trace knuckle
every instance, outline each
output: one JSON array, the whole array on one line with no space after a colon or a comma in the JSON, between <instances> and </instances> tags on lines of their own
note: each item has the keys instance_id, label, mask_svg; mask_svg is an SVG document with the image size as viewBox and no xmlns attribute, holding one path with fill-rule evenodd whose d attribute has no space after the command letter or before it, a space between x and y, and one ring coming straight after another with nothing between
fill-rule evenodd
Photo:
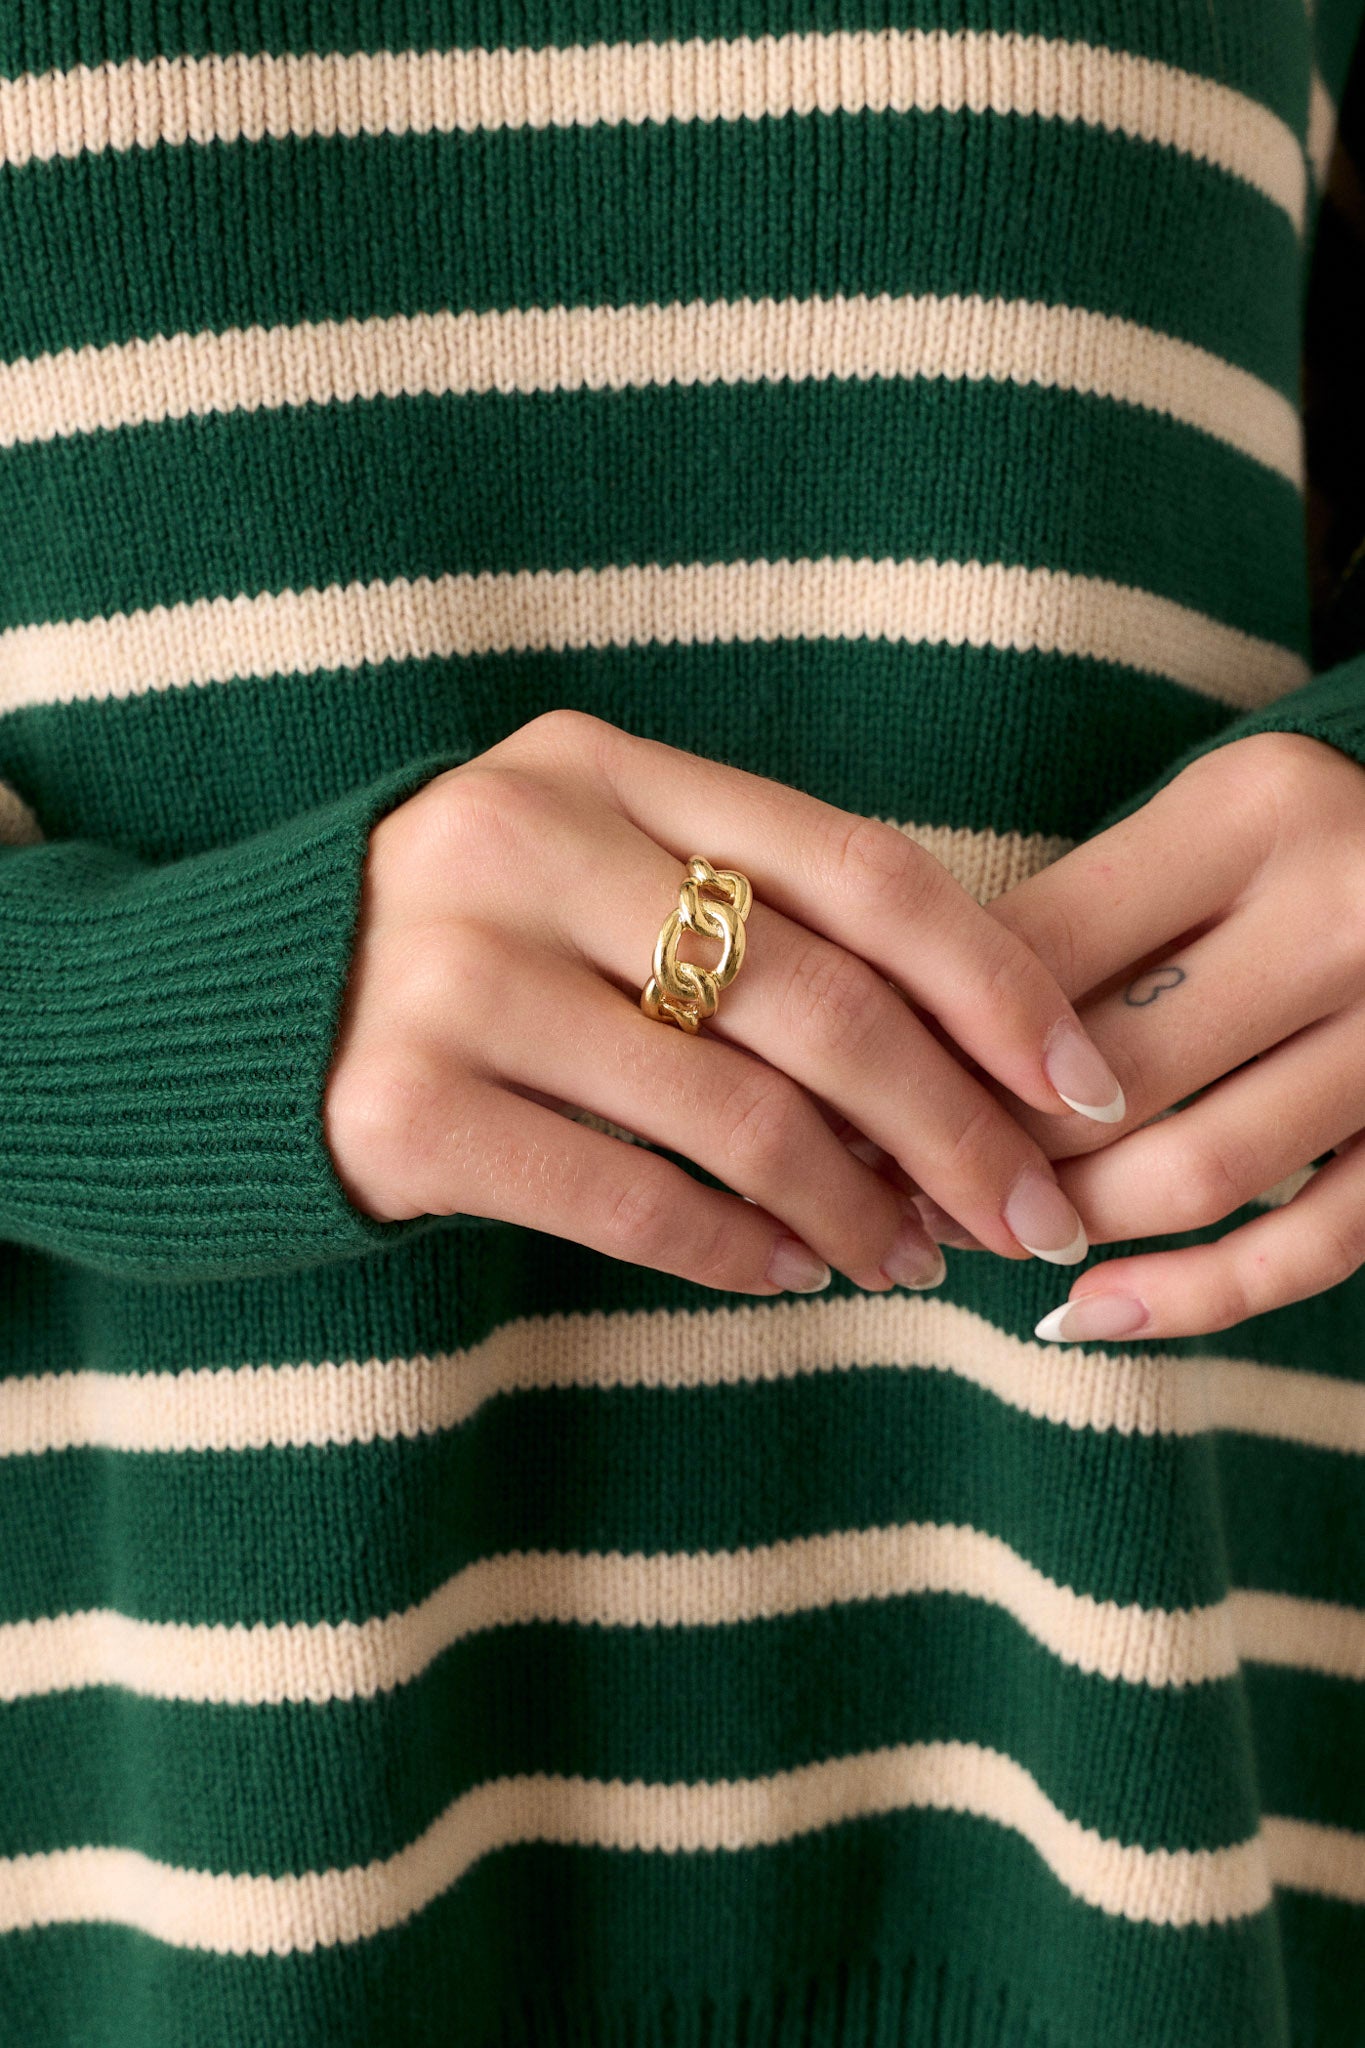
<instances>
[{"instance_id":1,"label":"knuckle","mask_svg":"<svg viewBox=\"0 0 1365 2048\"><path fill-rule=\"evenodd\" d=\"M654 1265L677 1243L679 1232L678 1204L666 1173L649 1169L643 1158L630 1163L633 1169L606 1195L602 1219L602 1233L607 1243L629 1262Z\"/></svg>"},{"instance_id":2,"label":"knuckle","mask_svg":"<svg viewBox=\"0 0 1365 2048\"><path fill-rule=\"evenodd\" d=\"M1316 1292L1347 1281L1358 1271L1365 1257L1365 1247L1360 1230L1352 1231L1339 1219L1324 1218L1317 1223L1314 1234L1312 1262Z\"/></svg>"},{"instance_id":3,"label":"knuckle","mask_svg":"<svg viewBox=\"0 0 1365 2048\"><path fill-rule=\"evenodd\" d=\"M1028 1008L1028 997L1037 977L1037 966L1021 943L1010 933L1001 930L988 940L979 962L973 994L990 1013L997 1024L1003 1021L1001 1013L1006 1011L1021 1025Z\"/></svg>"},{"instance_id":4,"label":"knuckle","mask_svg":"<svg viewBox=\"0 0 1365 2048\"><path fill-rule=\"evenodd\" d=\"M893 907L902 913L923 907L936 893L936 884L943 872L936 861L891 824L874 818L839 813L831 825L825 864L829 881L838 889L873 907Z\"/></svg>"},{"instance_id":5,"label":"knuckle","mask_svg":"<svg viewBox=\"0 0 1365 2048\"><path fill-rule=\"evenodd\" d=\"M1271 1304L1258 1298L1265 1292L1264 1281L1255 1284L1239 1266L1233 1265L1222 1270L1209 1283L1201 1302L1200 1327L1211 1331L1231 1329Z\"/></svg>"},{"instance_id":6,"label":"knuckle","mask_svg":"<svg viewBox=\"0 0 1365 2048\"><path fill-rule=\"evenodd\" d=\"M971 1108L952 1141L944 1162L946 1176L972 1193L983 1195L988 1188L992 1190L990 1197L996 1207L1001 1205L1006 1190L1003 1178L996 1188L997 1174L991 1171L997 1165L999 1119L1004 1115L991 1098L983 1094L982 1099Z\"/></svg>"},{"instance_id":7,"label":"knuckle","mask_svg":"<svg viewBox=\"0 0 1365 2048\"><path fill-rule=\"evenodd\" d=\"M615 730L605 720L575 707L559 706L542 711L511 734L503 744L512 753L555 761L595 761Z\"/></svg>"},{"instance_id":8,"label":"knuckle","mask_svg":"<svg viewBox=\"0 0 1365 2048\"><path fill-rule=\"evenodd\" d=\"M422 1205L415 1195L427 1160L440 1094L437 1077L428 1065L414 1060L372 1057L339 1066L329 1077L323 1099L323 1126L329 1152L353 1200L373 1215L394 1217L420 1214Z\"/></svg>"},{"instance_id":9,"label":"knuckle","mask_svg":"<svg viewBox=\"0 0 1365 2048\"><path fill-rule=\"evenodd\" d=\"M1300 830L1313 814L1321 794L1321 742L1291 732L1265 732L1249 735L1195 758L1176 779L1199 789L1201 803L1214 805L1227 823L1235 823L1264 854L1286 827Z\"/></svg>"},{"instance_id":10,"label":"knuckle","mask_svg":"<svg viewBox=\"0 0 1365 2048\"><path fill-rule=\"evenodd\" d=\"M891 996L887 985L865 961L829 942L816 940L803 947L796 959L783 1001L784 1020L790 1034L822 1059L855 1060L884 1025Z\"/></svg>"},{"instance_id":11,"label":"knuckle","mask_svg":"<svg viewBox=\"0 0 1365 2048\"><path fill-rule=\"evenodd\" d=\"M1263 1164L1258 1165L1253 1146L1234 1132L1224 1131L1188 1143L1181 1151L1168 1194L1178 1229L1196 1229L1220 1220L1254 1197L1266 1175Z\"/></svg>"},{"instance_id":12,"label":"knuckle","mask_svg":"<svg viewBox=\"0 0 1365 2048\"><path fill-rule=\"evenodd\" d=\"M1027 927L1021 931L1014 921L1009 897L991 905L992 915L1025 947L1040 961L1063 990L1076 990L1080 981L1080 946L1076 926L1063 905L1055 902L1030 901L1027 910Z\"/></svg>"},{"instance_id":13,"label":"knuckle","mask_svg":"<svg viewBox=\"0 0 1365 2048\"><path fill-rule=\"evenodd\" d=\"M798 1087L774 1071L755 1063L757 1072L746 1075L734 1086L721 1112L725 1135L726 1156L735 1164L764 1180L796 1152L797 1132L801 1121Z\"/></svg>"},{"instance_id":14,"label":"knuckle","mask_svg":"<svg viewBox=\"0 0 1365 2048\"><path fill-rule=\"evenodd\" d=\"M416 839L412 852L426 864L448 866L456 863L466 872L494 865L546 832L547 813L557 808L557 798L549 785L511 766L481 761L460 768L456 773L429 786L430 796L414 820Z\"/></svg>"},{"instance_id":15,"label":"knuckle","mask_svg":"<svg viewBox=\"0 0 1365 2048\"><path fill-rule=\"evenodd\" d=\"M1240 749L1229 747L1217 751L1233 757L1232 768L1246 778L1254 795L1297 799L1317 789L1322 759L1321 743L1304 734L1282 731L1248 735L1240 743Z\"/></svg>"},{"instance_id":16,"label":"knuckle","mask_svg":"<svg viewBox=\"0 0 1365 2048\"><path fill-rule=\"evenodd\" d=\"M703 1226L687 1260L688 1276L700 1284L716 1288L733 1289L743 1278L738 1270L736 1234L733 1227L728 1203Z\"/></svg>"}]
</instances>

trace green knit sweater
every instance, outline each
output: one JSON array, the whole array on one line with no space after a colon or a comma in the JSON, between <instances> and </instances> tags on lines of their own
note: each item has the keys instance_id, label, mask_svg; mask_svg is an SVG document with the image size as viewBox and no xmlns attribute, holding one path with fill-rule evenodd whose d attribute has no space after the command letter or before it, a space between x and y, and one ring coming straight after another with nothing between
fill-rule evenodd
<instances>
[{"instance_id":1,"label":"green knit sweater","mask_svg":"<svg viewBox=\"0 0 1365 2048\"><path fill-rule=\"evenodd\" d=\"M1299 394L1303 310L1324 170L1365 0L8 0L4 0L0 37L0 2041L23 2048L1359 2048L1365 2040L1365 1276L1214 1338L1096 1350L1035 1343L1056 1268L955 1252L937 1294L725 1297L498 1221L365 1219L334 1176L319 1120L372 824L431 775L562 704L899 823L986 900L1143 799L1194 752L1265 724L1317 734L1365 762L1365 659L1312 675Z\"/></svg>"}]
</instances>

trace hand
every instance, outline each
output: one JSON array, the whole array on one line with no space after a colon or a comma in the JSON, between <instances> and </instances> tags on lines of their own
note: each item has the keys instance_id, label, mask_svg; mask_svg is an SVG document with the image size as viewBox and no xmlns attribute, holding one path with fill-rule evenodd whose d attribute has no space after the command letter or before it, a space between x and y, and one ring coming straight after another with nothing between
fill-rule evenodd
<instances>
[{"instance_id":1,"label":"hand","mask_svg":"<svg viewBox=\"0 0 1365 2048\"><path fill-rule=\"evenodd\" d=\"M1077 1280L1069 1302L1043 1319L1037 1334L1068 1339L1159 1338L1218 1331L1346 1280L1365 1260L1365 798L1365 769L1330 744L1298 734L1253 734L1196 759L1142 808L988 906L1002 927L1032 946L1079 1005L1081 1018L1123 1081L1129 1110L1121 1125L1103 1135L1078 1119L1041 1121L1017 1104L1019 1118L1054 1159L1069 1155L1058 1176L1097 1244L1208 1227L1329 1152L1336 1152L1291 1199L1205 1245L1105 1261Z\"/></svg>"},{"instance_id":2,"label":"hand","mask_svg":"<svg viewBox=\"0 0 1365 2048\"><path fill-rule=\"evenodd\" d=\"M839 1140L836 1122L870 1138L994 1251L1075 1261L1087 1247L1043 1151L935 1033L946 1030L1018 1099L1075 1123L1066 1099L1098 1102L1098 1116L1122 1114L1117 1088L1050 973L903 833L768 780L619 730L589 715L557 710L534 720L475 760L435 776L371 832L352 967L322 1106L325 1139L350 1200L380 1220L461 1212L519 1223L713 1287L761 1294L826 1285L829 1261L864 1288L937 1284L944 1266L908 1195ZM644 1015L638 1004L656 938L694 852L748 874L754 888L746 963L697 1036ZM714 1190L656 1154L556 1114L569 1104L695 1162L739 1193ZM705 966L715 950L689 934ZM906 997L933 1011L932 1030Z\"/></svg>"}]
</instances>

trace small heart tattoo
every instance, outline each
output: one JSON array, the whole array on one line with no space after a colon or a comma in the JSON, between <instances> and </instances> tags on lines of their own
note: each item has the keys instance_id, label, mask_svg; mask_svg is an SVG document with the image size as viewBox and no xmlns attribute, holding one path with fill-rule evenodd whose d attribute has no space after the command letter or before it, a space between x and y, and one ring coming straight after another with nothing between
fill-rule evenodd
<instances>
[{"instance_id":1,"label":"small heart tattoo","mask_svg":"<svg viewBox=\"0 0 1365 2048\"><path fill-rule=\"evenodd\" d=\"M1124 993L1124 1003L1136 1007L1150 1005L1163 991L1176 987L1187 979L1185 971L1177 966L1170 965L1138 978L1130 984Z\"/></svg>"}]
</instances>

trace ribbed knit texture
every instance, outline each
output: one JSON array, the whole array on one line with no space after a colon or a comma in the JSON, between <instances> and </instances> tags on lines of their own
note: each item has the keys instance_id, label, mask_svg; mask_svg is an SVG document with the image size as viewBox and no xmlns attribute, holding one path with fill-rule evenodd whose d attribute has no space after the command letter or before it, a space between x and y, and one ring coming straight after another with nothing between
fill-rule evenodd
<instances>
[{"instance_id":1,"label":"ribbed knit texture","mask_svg":"<svg viewBox=\"0 0 1365 2048\"><path fill-rule=\"evenodd\" d=\"M322 1137L319 1079L331 1053L358 905L358 878L371 824L449 762L435 759L380 776L357 790L224 848L157 865L82 839L10 852L0 865L6 959L0 982L0 1035L8 1048L0 1104L0 1221L6 1238L128 1278L164 1279L293 1271L423 1233L437 1218L396 1225L373 1222L346 1199Z\"/></svg>"},{"instance_id":2,"label":"ribbed knit texture","mask_svg":"<svg viewBox=\"0 0 1365 2048\"><path fill-rule=\"evenodd\" d=\"M19 2048L1357 2048L1365 2041L1365 1278L1212 1338L1091 1350L1034 1342L1058 1269L954 1252L937 1294L726 1297L493 1221L361 1217L331 1169L320 1122L372 824L415 788L553 705L570 705L898 823L987 901L1139 802L1196 752L1265 726L1314 733L1365 763L1365 657L1312 676L1299 400L1300 339L1318 202L1363 0L299 0L9 0L0 17L0 2039Z\"/></svg>"}]
</instances>

